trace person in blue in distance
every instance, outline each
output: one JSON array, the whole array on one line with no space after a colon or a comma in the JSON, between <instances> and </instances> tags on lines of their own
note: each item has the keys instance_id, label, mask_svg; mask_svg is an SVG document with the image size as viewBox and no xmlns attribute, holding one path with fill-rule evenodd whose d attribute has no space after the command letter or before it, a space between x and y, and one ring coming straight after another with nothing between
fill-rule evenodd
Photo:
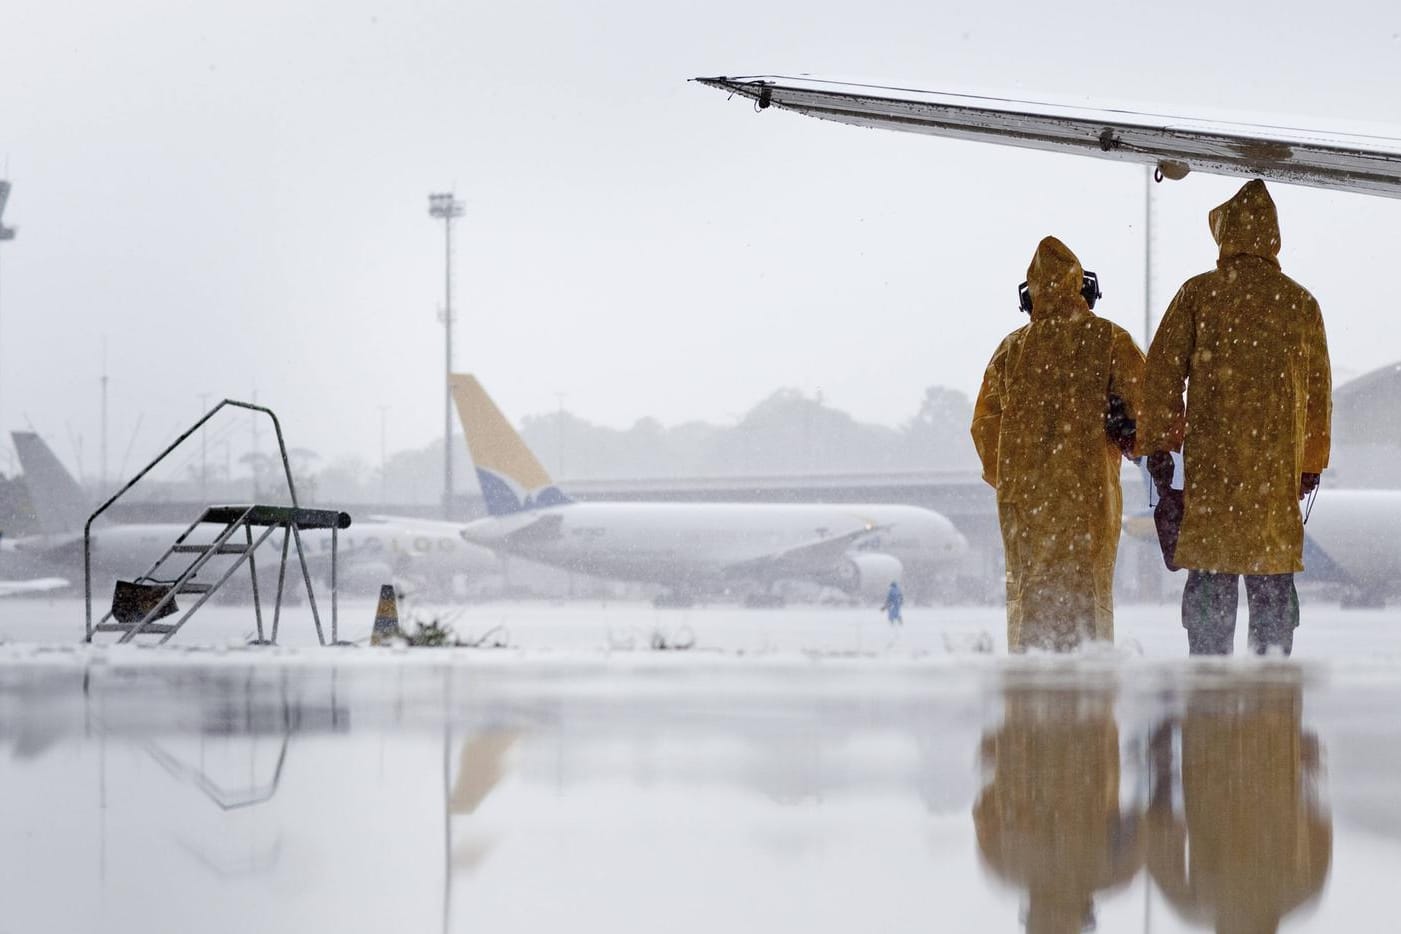
<instances>
[{"instance_id":1,"label":"person in blue in distance","mask_svg":"<svg viewBox=\"0 0 1401 934\"><path fill-rule=\"evenodd\" d=\"M903 594L897 582L892 582L885 601L881 609L887 612L889 622L893 625L897 624L904 625L901 611L904 599Z\"/></svg>"}]
</instances>

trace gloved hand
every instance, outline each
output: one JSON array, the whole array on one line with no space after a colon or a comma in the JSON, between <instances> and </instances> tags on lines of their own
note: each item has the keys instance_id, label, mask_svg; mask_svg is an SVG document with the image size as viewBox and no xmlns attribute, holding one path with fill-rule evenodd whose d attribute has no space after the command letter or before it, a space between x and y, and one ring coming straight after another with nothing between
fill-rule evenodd
<instances>
[{"instance_id":1,"label":"gloved hand","mask_svg":"<svg viewBox=\"0 0 1401 934\"><path fill-rule=\"evenodd\" d=\"M1167 452L1156 452L1148 456L1147 463L1147 468L1159 495L1163 496L1170 490L1175 468L1171 454Z\"/></svg>"},{"instance_id":2,"label":"gloved hand","mask_svg":"<svg viewBox=\"0 0 1401 934\"><path fill-rule=\"evenodd\" d=\"M1299 499L1302 500L1318 488L1321 478L1320 473L1302 473L1301 477Z\"/></svg>"}]
</instances>

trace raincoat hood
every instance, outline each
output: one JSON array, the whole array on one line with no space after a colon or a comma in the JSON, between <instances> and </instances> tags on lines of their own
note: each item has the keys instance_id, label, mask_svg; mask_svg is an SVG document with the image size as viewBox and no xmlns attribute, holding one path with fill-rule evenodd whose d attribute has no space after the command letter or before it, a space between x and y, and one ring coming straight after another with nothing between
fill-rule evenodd
<instances>
[{"instance_id":1,"label":"raincoat hood","mask_svg":"<svg viewBox=\"0 0 1401 934\"><path fill-rule=\"evenodd\" d=\"M1230 199L1209 212L1209 223L1214 238L1220 248L1219 259L1224 260L1240 255L1249 255L1266 259L1277 265L1277 258L1280 248L1280 236L1276 207L1264 183L1257 179L1247 183Z\"/></svg>"},{"instance_id":2,"label":"raincoat hood","mask_svg":"<svg viewBox=\"0 0 1401 934\"><path fill-rule=\"evenodd\" d=\"M1083 277L1083 266L1073 252L1057 238L1048 236L1039 243L1027 273L1027 281L1032 299L1031 320L1036 321L1054 317L1069 317L1088 313L1089 308L1081 293Z\"/></svg>"}]
</instances>

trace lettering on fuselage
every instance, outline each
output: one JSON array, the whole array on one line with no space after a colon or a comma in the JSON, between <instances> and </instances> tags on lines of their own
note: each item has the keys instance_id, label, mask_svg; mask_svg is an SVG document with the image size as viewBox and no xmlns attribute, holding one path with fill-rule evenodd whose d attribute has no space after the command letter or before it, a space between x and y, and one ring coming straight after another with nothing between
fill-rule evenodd
<instances>
[{"instance_id":1,"label":"lettering on fuselage","mask_svg":"<svg viewBox=\"0 0 1401 934\"><path fill-rule=\"evenodd\" d=\"M875 533L861 539L855 544L855 549L859 551L881 551L914 550L918 548L920 544L916 538L897 538L885 536L879 533Z\"/></svg>"},{"instance_id":2,"label":"lettering on fuselage","mask_svg":"<svg viewBox=\"0 0 1401 934\"><path fill-rule=\"evenodd\" d=\"M338 537L337 548L343 552L359 552L368 554L383 553L415 554L419 555L453 553L457 548L457 542L451 538L424 536L405 537L393 536L386 539L379 536L359 536L341 533ZM318 547L320 551L328 554L331 550L331 540L329 536L321 537Z\"/></svg>"}]
</instances>

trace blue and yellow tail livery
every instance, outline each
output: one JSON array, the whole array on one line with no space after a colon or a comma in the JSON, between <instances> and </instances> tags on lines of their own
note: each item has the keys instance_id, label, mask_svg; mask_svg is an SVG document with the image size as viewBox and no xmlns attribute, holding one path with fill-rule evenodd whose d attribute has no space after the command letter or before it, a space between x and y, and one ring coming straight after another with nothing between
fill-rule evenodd
<instances>
[{"instance_id":1,"label":"blue and yellow tail livery","mask_svg":"<svg viewBox=\"0 0 1401 934\"><path fill-rule=\"evenodd\" d=\"M570 499L557 488L541 464L474 377L469 374L451 374L449 383L488 512L497 516L568 503Z\"/></svg>"}]
</instances>

